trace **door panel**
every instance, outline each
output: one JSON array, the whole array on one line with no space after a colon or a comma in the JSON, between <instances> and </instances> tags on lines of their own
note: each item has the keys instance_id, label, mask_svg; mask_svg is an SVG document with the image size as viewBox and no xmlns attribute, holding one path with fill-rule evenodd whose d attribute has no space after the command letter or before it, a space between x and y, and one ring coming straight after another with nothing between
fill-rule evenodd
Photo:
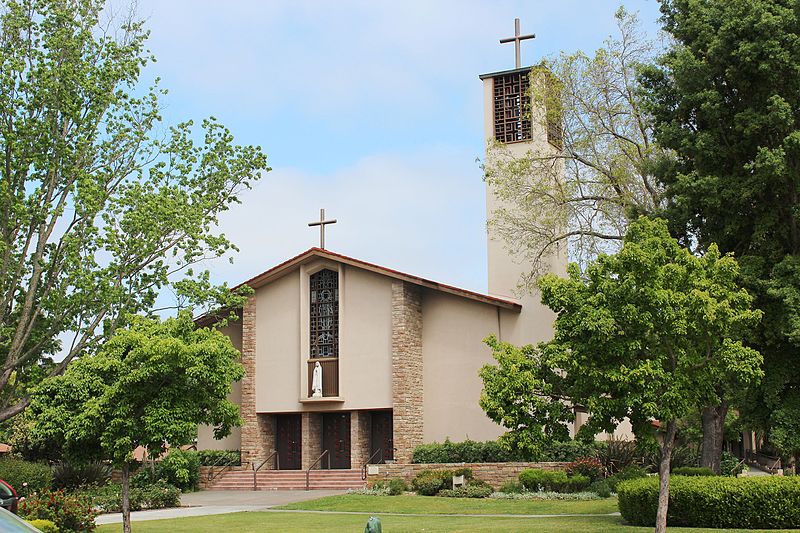
<instances>
[{"instance_id":1,"label":"door panel","mask_svg":"<svg viewBox=\"0 0 800 533\"><path fill-rule=\"evenodd\" d=\"M277 415L276 449L279 457L279 468L287 470L300 470L302 462L301 427L301 415L297 414L289 415Z\"/></svg>"},{"instance_id":2,"label":"door panel","mask_svg":"<svg viewBox=\"0 0 800 533\"><path fill-rule=\"evenodd\" d=\"M380 449L383 453L378 453L372 461L374 463L383 463L388 460L393 460L393 420L391 411L377 411L371 413L370 452L370 457Z\"/></svg>"},{"instance_id":3,"label":"door panel","mask_svg":"<svg viewBox=\"0 0 800 533\"><path fill-rule=\"evenodd\" d=\"M333 469L351 469L350 446L350 434L351 412L344 413L327 413L323 414L323 431L322 442L323 450L328 450L330 458L330 467ZM327 464L327 460L323 460L323 464Z\"/></svg>"}]
</instances>

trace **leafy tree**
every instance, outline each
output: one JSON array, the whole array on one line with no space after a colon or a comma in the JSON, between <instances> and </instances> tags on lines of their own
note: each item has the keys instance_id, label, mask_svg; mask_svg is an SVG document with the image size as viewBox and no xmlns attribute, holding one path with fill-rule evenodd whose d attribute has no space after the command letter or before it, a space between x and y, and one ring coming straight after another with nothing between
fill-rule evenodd
<instances>
[{"instance_id":1,"label":"leafy tree","mask_svg":"<svg viewBox=\"0 0 800 533\"><path fill-rule=\"evenodd\" d=\"M130 533L129 482L133 451L141 445L152 456L160 456L168 446L175 447L191 443L196 436L198 423L215 426L215 436L221 438L230 433L231 427L240 424L239 407L227 400L233 382L241 379L244 374L238 352L227 337L217 330L196 327L189 313L181 310L177 317L163 321L137 317L129 328L118 330L96 355L82 356L62 374L44 381L35 391L29 412L35 420L34 433L41 439L61 442L67 454L74 459L87 460L100 458L109 459L122 471L122 503L124 531Z\"/></svg>"},{"instance_id":2,"label":"leafy tree","mask_svg":"<svg viewBox=\"0 0 800 533\"><path fill-rule=\"evenodd\" d=\"M146 90L137 84L142 70L153 59L143 47L147 34L141 22L132 19L100 23L104 0L6 0L0 13L0 362L0 422L20 413L29 403L28 384L39 380L42 360L62 349L63 360L46 371L46 375L60 375L76 355L95 349L132 315L151 310L160 291L181 275L181 282L173 287L183 304L237 306L242 300L225 288L211 286L205 273L192 273L191 266L204 258L220 256L235 248L228 239L214 230L217 218L267 167L261 148L235 145L229 131L212 118L203 121L199 135L190 120L162 130L160 124L158 83ZM57 339L67 337L63 347Z\"/></svg>"},{"instance_id":3,"label":"leafy tree","mask_svg":"<svg viewBox=\"0 0 800 533\"><path fill-rule=\"evenodd\" d=\"M657 142L675 151L677 159L661 168L659 177L670 203L664 215L685 244L696 244L701 251L716 243L723 252L733 252L741 266L743 281L766 316L753 342L764 355L765 378L761 386L747 391L751 395L743 405L743 415L750 425L777 437L788 434L800 413L793 396L800 385L800 367L797 356L800 340L800 179L800 4L791 0L662 0L664 28L674 39L671 48L660 58L658 66L647 70L643 79L650 114L655 118ZM726 404L704 411L704 425L720 434ZM798 448L790 446L781 450L787 454ZM720 447L722 439L718 438L714 446ZM704 448L704 463L709 465Z\"/></svg>"},{"instance_id":4,"label":"leafy tree","mask_svg":"<svg viewBox=\"0 0 800 533\"><path fill-rule=\"evenodd\" d=\"M488 415L499 423L525 421L532 441L543 438L533 433L564 434L562 429L547 427L564 421L563 411L552 405L570 401L587 407L590 416L580 432L585 438L603 430L612 432L625 417L631 421L637 436L645 436L653 418L659 421L664 431L659 469L661 484L657 531L665 531L669 484L669 468L678 421L703 406L716 403L719 383L737 382L745 386L759 381L762 358L757 351L742 344L742 336L758 322L761 312L751 309L752 297L737 285L738 265L731 256L722 256L713 244L703 256L695 256L670 236L665 221L641 218L630 226L622 248L616 255L602 256L589 264L584 273L572 262L566 279L550 274L540 280L543 303L557 313L554 340L519 353L505 348L494 352L500 368L482 373L490 378L486 394L502 393L508 396L494 399L494 404L503 406L505 418L489 410ZM517 387L499 388L492 386L504 379L513 384L518 369L541 368L537 374Z\"/></svg>"},{"instance_id":5,"label":"leafy tree","mask_svg":"<svg viewBox=\"0 0 800 533\"><path fill-rule=\"evenodd\" d=\"M616 14L619 33L591 56L580 52L562 55L533 69L531 87L531 118L541 131L553 130L553 124L560 125L560 145L536 144L526 153L520 154L516 147L497 144L490 145L485 164L486 179L502 203L490 224L513 251L526 257L535 266L528 282L533 283L547 266L542 262L559 246L569 246L570 257L582 264L601 253L618 250L630 220L662 207L663 193L654 176L653 162L667 156L654 141L651 119L643 108L637 71L640 65L652 61L655 50L654 43L643 36L636 16L621 8Z\"/></svg>"}]
</instances>

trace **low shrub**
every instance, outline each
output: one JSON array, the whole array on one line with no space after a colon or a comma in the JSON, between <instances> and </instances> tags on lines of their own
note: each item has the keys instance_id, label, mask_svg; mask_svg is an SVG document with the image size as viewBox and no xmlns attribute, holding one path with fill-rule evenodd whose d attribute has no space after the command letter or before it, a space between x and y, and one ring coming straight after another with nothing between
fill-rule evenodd
<instances>
[{"instance_id":1,"label":"low shrub","mask_svg":"<svg viewBox=\"0 0 800 533\"><path fill-rule=\"evenodd\" d=\"M52 483L54 488L73 489L83 486L94 485L101 485L106 483L110 480L112 472L112 466L104 463L96 461L87 463L65 462L58 463L53 466L52 471L53 480Z\"/></svg>"},{"instance_id":2,"label":"low shrub","mask_svg":"<svg viewBox=\"0 0 800 533\"><path fill-rule=\"evenodd\" d=\"M132 486L144 488L158 480L162 480L186 492L196 490L199 484L199 477L200 459L197 451L185 451L178 449L173 449L162 460L155 463L154 467L144 466L133 477L131 481Z\"/></svg>"},{"instance_id":3,"label":"low shrub","mask_svg":"<svg viewBox=\"0 0 800 533\"><path fill-rule=\"evenodd\" d=\"M611 476L629 467L634 465L641 460L641 453L639 448L639 444L635 441L611 437L611 438L604 442L604 446L598 446L595 455L603 466L603 471L606 476Z\"/></svg>"},{"instance_id":4,"label":"low shrub","mask_svg":"<svg viewBox=\"0 0 800 533\"><path fill-rule=\"evenodd\" d=\"M603 466L599 459L595 457L581 457L566 465L566 472L570 475L574 475L579 474L587 477L592 481L600 479L603 475Z\"/></svg>"},{"instance_id":5,"label":"low shrub","mask_svg":"<svg viewBox=\"0 0 800 533\"><path fill-rule=\"evenodd\" d=\"M406 482L401 478L394 478L388 481L388 494L393 496L402 494L408 490L408 486Z\"/></svg>"},{"instance_id":6,"label":"low shrub","mask_svg":"<svg viewBox=\"0 0 800 533\"><path fill-rule=\"evenodd\" d=\"M678 527L744 528L751 529L800 528L800 478L771 476L767 477L738 478L719 476L703 476L697 477L675 476L670 479L670 494L668 510L668 525ZM625 520L633 525L654 526L658 500L659 478L652 478L624 481L618 487L618 499L620 512Z\"/></svg>"},{"instance_id":7,"label":"low shrub","mask_svg":"<svg viewBox=\"0 0 800 533\"><path fill-rule=\"evenodd\" d=\"M27 522L39 530L43 533L59 533L59 530L55 523L49 520L41 519L36 519L32 520L28 520Z\"/></svg>"},{"instance_id":8,"label":"low shrub","mask_svg":"<svg viewBox=\"0 0 800 533\"><path fill-rule=\"evenodd\" d=\"M453 472L448 470L437 471L435 470L423 470L416 475L412 480L412 489L420 495L431 496L436 495L440 490L447 489L452 489L452 480Z\"/></svg>"},{"instance_id":9,"label":"low shrub","mask_svg":"<svg viewBox=\"0 0 800 533\"><path fill-rule=\"evenodd\" d=\"M51 467L45 463L30 462L12 457L0 459L0 478L4 480L12 486L17 491L20 496L24 496L29 492L33 492L51 488L53 476ZM27 483L27 490L23 489L25 483Z\"/></svg>"},{"instance_id":10,"label":"low shrub","mask_svg":"<svg viewBox=\"0 0 800 533\"><path fill-rule=\"evenodd\" d=\"M647 477L647 472L641 467L632 465L609 477L605 481L612 492L616 492L619 483L626 480L643 478Z\"/></svg>"},{"instance_id":11,"label":"low shrub","mask_svg":"<svg viewBox=\"0 0 800 533\"><path fill-rule=\"evenodd\" d=\"M695 476L713 476L715 475L712 469L705 467L679 467L672 470L672 475Z\"/></svg>"},{"instance_id":12,"label":"low shrub","mask_svg":"<svg viewBox=\"0 0 800 533\"><path fill-rule=\"evenodd\" d=\"M547 448L543 450L537 460L552 462L570 462L574 461L580 457L596 456L607 447L606 443L598 441L587 443L575 440L561 442L553 442L549 444Z\"/></svg>"},{"instance_id":13,"label":"low shrub","mask_svg":"<svg viewBox=\"0 0 800 533\"><path fill-rule=\"evenodd\" d=\"M238 450L199 450L197 454L201 466L241 466L241 452Z\"/></svg>"},{"instance_id":14,"label":"low shrub","mask_svg":"<svg viewBox=\"0 0 800 533\"><path fill-rule=\"evenodd\" d=\"M489 463L500 462L523 461L529 459L517 451L509 451L496 441L478 441L466 440L462 442L451 442L448 438L442 443L433 443L420 445L414 448L411 462L424 464L437 463Z\"/></svg>"},{"instance_id":15,"label":"low shrub","mask_svg":"<svg viewBox=\"0 0 800 533\"><path fill-rule=\"evenodd\" d=\"M730 476L736 476L749 468L741 460L728 451L723 451L720 463L720 469L721 475Z\"/></svg>"},{"instance_id":16,"label":"low shrub","mask_svg":"<svg viewBox=\"0 0 800 533\"><path fill-rule=\"evenodd\" d=\"M144 509L155 509L175 507L180 506L180 489L163 481L156 481L144 487L131 487L129 497L131 510L136 511ZM87 487L79 492L90 499L94 507L104 512L121 512L121 485L117 483L111 483L103 486Z\"/></svg>"},{"instance_id":17,"label":"low shrub","mask_svg":"<svg viewBox=\"0 0 800 533\"><path fill-rule=\"evenodd\" d=\"M564 471L548 471L537 469L529 469L522 471L519 475L519 480L527 491L549 491L571 493L584 491L590 483L590 478L579 474L569 477Z\"/></svg>"},{"instance_id":18,"label":"low shrub","mask_svg":"<svg viewBox=\"0 0 800 533\"><path fill-rule=\"evenodd\" d=\"M596 500L601 499L596 493L592 492L565 493L551 492L533 492L513 493L495 492L488 497L496 499L531 500L556 500L575 501Z\"/></svg>"},{"instance_id":19,"label":"low shrub","mask_svg":"<svg viewBox=\"0 0 800 533\"><path fill-rule=\"evenodd\" d=\"M95 529L94 519L97 514L89 498L79 494L67 494L61 490L53 491L43 490L27 498L19 504L19 515L28 520L42 519L52 521L61 533L75 533L91 531Z\"/></svg>"},{"instance_id":20,"label":"low shrub","mask_svg":"<svg viewBox=\"0 0 800 533\"><path fill-rule=\"evenodd\" d=\"M607 498L611 496L612 490L607 480L596 480L587 487L586 491L596 493L599 497L603 498Z\"/></svg>"},{"instance_id":21,"label":"low shrub","mask_svg":"<svg viewBox=\"0 0 800 533\"><path fill-rule=\"evenodd\" d=\"M385 496L389 495L389 488L381 483L380 484L376 483L371 487L368 488L350 489L347 490L347 494L353 494L375 496Z\"/></svg>"},{"instance_id":22,"label":"low shrub","mask_svg":"<svg viewBox=\"0 0 800 533\"><path fill-rule=\"evenodd\" d=\"M487 485L478 484L476 485L466 485L462 487L458 487L453 489L446 489L440 490L437 494L437 496L462 498L488 498L493 492L492 488Z\"/></svg>"},{"instance_id":23,"label":"low shrub","mask_svg":"<svg viewBox=\"0 0 800 533\"><path fill-rule=\"evenodd\" d=\"M498 492L509 494L517 494L525 492L525 489L521 482L515 481L507 481L500 487Z\"/></svg>"}]
</instances>

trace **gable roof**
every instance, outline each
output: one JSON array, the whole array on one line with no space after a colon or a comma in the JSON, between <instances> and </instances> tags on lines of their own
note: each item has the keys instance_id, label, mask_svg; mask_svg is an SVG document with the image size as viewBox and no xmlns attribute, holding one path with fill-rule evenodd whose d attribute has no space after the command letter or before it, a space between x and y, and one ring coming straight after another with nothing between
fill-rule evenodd
<instances>
[{"instance_id":1,"label":"gable roof","mask_svg":"<svg viewBox=\"0 0 800 533\"><path fill-rule=\"evenodd\" d=\"M281 276L289 270L298 265L317 258L327 259L381 274L396 279L408 282L423 287L463 297L480 302L511 310L520 311L522 306L516 302L464 289L416 276L333 252L320 248L314 247L236 286L232 290L247 285L254 289L260 287Z\"/></svg>"}]
</instances>

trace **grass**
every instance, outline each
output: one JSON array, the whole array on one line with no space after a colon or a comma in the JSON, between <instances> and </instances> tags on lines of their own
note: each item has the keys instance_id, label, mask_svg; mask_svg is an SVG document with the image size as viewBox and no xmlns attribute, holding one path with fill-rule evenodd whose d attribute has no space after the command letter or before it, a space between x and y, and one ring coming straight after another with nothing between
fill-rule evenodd
<instances>
[{"instance_id":1,"label":"grass","mask_svg":"<svg viewBox=\"0 0 800 533\"><path fill-rule=\"evenodd\" d=\"M314 513L269 512L250 512L176 519L133 522L132 533L216 533L223 531L228 533L297 532L338 533L348 531L363 531L369 515L345 515ZM620 517L601 516L593 517L523 518L453 517L425 517L381 516L383 531L395 533L423 532L428 533L463 532L492 532L573 533L601 532L606 533L629 533L652 532L652 528L639 528L622 525ZM717 529L670 528L670 531L685 533L722 533ZM97 533L119 533L122 529L121 524L98 526ZM728 532L745 530L724 530ZM778 530L769 530L774 533Z\"/></svg>"},{"instance_id":2,"label":"grass","mask_svg":"<svg viewBox=\"0 0 800 533\"><path fill-rule=\"evenodd\" d=\"M137 522L133 522L133 533L153 533L167 531L174 533L207 533L223 531L230 533L291 532L326 532L363 531L370 514L380 516L383 530L394 533L417 532L435 533L442 532L512 532L523 531L537 533L597 532L624 533L651 532L652 528L641 528L624 525L620 516L607 516L617 510L615 499L584 501L547 501L485 500L408 496L383 497L359 495L344 495L323 498L285 506L274 512L253 512ZM522 517L440 516L436 514L596 514L597 516ZM755 531L688 528L669 528L680 533ZM98 526L97 533L118 532L122 530L121 524ZM425 517L388 515L381 514L387 512L406 514L431 514ZM336 514L337 511L361 513L357 514ZM768 530L775 533L780 530Z\"/></svg>"},{"instance_id":3,"label":"grass","mask_svg":"<svg viewBox=\"0 0 800 533\"><path fill-rule=\"evenodd\" d=\"M378 496L346 494L301 502L280 507L281 509L328 511L341 511L374 513L459 514L610 514L618 511L616 498L583 501L472 499L416 496L412 495L392 496Z\"/></svg>"}]
</instances>

